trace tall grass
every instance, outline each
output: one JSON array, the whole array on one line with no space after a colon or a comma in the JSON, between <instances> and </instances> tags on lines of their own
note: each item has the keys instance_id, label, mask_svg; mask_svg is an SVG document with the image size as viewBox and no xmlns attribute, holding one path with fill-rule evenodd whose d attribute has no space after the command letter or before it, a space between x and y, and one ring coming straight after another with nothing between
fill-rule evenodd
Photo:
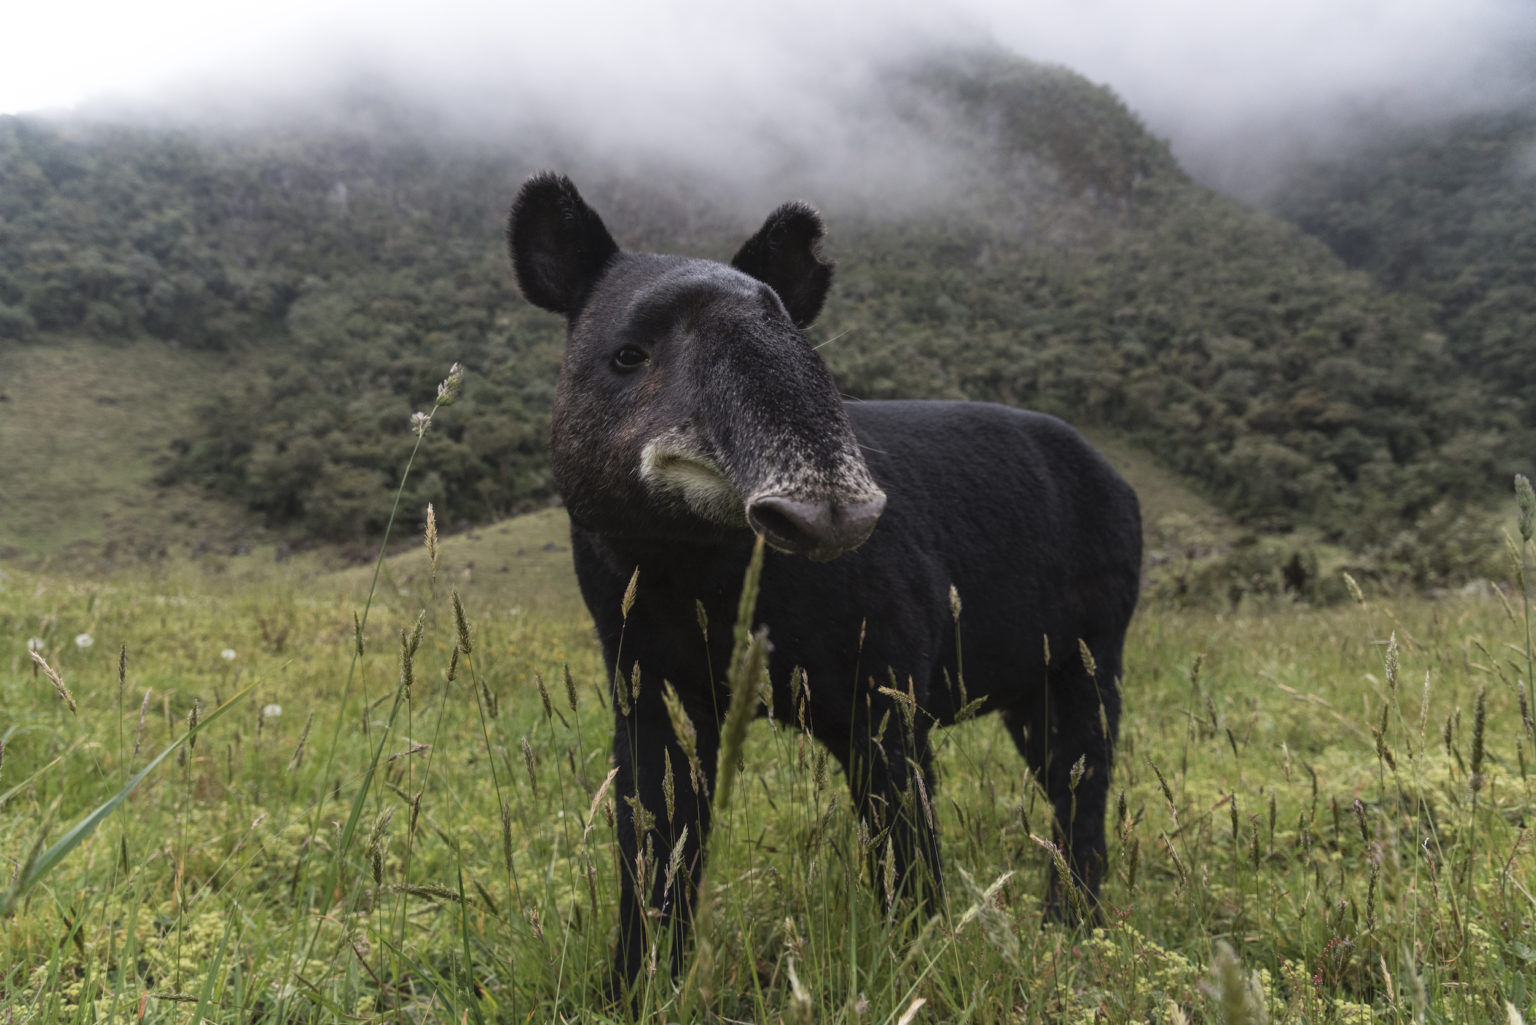
<instances>
[{"instance_id":1,"label":"tall grass","mask_svg":"<svg viewBox=\"0 0 1536 1025\"><path fill-rule=\"evenodd\" d=\"M1422 598L1370 593L1332 610L1263 602L1223 611L1145 607L1130 634L1124 732L1112 798L1104 925L1092 932L1042 924L1050 809L998 722L986 717L938 734L939 815L950 905L928 922L884 896L835 761L796 728L792 708L748 727L714 828L699 939L677 981L660 972L637 1011L605 1002L617 901L608 681L584 620L518 610L431 544L378 566L372 603L344 577L300 582L279 568L248 582L149 573L94 583L12 572L0 585L0 868L15 905L0 923L0 1021L294 1022L763 1021L840 1022L1511 1021L1536 1011L1530 624L1522 574L1530 538L1524 504L1510 562L1514 590ZM73 714L25 652L32 636L77 703Z\"/></svg>"}]
</instances>

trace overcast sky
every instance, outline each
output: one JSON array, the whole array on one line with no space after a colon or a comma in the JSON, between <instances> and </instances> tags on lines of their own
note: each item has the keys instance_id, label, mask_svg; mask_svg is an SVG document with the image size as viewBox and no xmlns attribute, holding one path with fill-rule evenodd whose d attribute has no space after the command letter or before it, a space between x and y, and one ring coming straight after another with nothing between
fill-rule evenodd
<instances>
[{"instance_id":1,"label":"overcast sky","mask_svg":"<svg viewBox=\"0 0 1536 1025\"><path fill-rule=\"evenodd\" d=\"M762 117L768 106L794 110L810 133L836 130L814 120L817 96L859 79L875 61L937 43L996 42L1027 57L1061 63L1114 88L1198 175L1236 191L1269 160L1332 145L1361 123L1536 102L1536 0L1082 0L1052 4L1013 0L741 0L733 4L687 0L568 0L558 5L437 0L428 6L385 0L140 0L128 3L60 2L10 4L0 43L0 114L128 99L174 105L227 95L251 103L294 99L359 67L396 77L406 89L492 108L504 96L568 111L597 132L642 124L661 137L776 128Z\"/></svg>"}]
</instances>

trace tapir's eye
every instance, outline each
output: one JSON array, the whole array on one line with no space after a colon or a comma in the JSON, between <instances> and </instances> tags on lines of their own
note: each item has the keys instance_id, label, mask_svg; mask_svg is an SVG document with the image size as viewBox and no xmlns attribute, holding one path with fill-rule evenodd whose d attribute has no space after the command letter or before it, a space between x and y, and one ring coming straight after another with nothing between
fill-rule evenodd
<instances>
[{"instance_id":1,"label":"tapir's eye","mask_svg":"<svg viewBox=\"0 0 1536 1025\"><path fill-rule=\"evenodd\" d=\"M612 362L615 368L621 370L632 370L644 365L649 361L649 355L644 349L631 345L625 345L614 354Z\"/></svg>"}]
</instances>

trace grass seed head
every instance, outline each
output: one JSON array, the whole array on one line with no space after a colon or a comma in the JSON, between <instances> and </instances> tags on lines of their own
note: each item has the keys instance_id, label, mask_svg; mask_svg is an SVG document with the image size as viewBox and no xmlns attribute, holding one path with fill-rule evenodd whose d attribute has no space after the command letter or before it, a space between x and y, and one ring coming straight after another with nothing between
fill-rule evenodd
<instances>
[{"instance_id":1,"label":"grass seed head","mask_svg":"<svg viewBox=\"0 0 1536 1025\"><path fill-rule=\"evenodd\" d=\"M314 718L314 714L312 710L307 717L306 722L293 754L290 759L289 766L289 772L297 770L302 764L308 735Z\"/></svg>"},{"instance_id":2,"label":"grass seed head","mask_svg":"<svg viewBox=\"0 0 1536 1025\"><path fill-rule=\"evenodd\" d=\"M1342 576L1344 580L1346 588L1356 604L1363 607L1366 604L1364 595L1359 585L1353 577L1347 572L1342 572Z\"/></svg>"},{"instance_id":3,"label":"grass seed head","mask_svg":"<svg viewBox=\"0 0 1536 1025\"><path fill-rule=\"evenodd\" d=\"M670 756L670 747L663 748L664 760L663 791L667 813L667 821L670 826L674 822L675 814L675 781L672 763Z\"/></svg>"},{"instance_id":4,"label":"grass seed head","mask_svg":"<svg viewBox=\"0 0 1536 1025\"><path fill-rule=\"evenodd\" d=\"M897 1021L896 1025L910 1025L916 1018L919 1011L927 1004L927 998L923 997L915 997L912 1002L906 1009Z\"/></svg>"},{"instance_id":5,"label":"grass seed head","mask_svg":"<svg viewBox=\"0 0 1536 1025\"><path fill-rule=\"evenodd\" d=\"M635 601L638 584L639 567L636 566L626 587L621 603L621 617L626 621Z\"/></svg>"},{"instance_id":6,"label":"grass seed head","mask_svg":"<svg viewBox=\"0 0 1536 1025\"><path fill-rule=\"evenodd\" d=\"M392 806L379 815L370 834L368 852L373 879L376 885L382 885L384 860L388 845L387 829L396 809Z\"/></svg>"},{"instance_id":7,"label":"grass seed head","mask_svg":"<svg viewBox=\"0 0 1536 1025\"><path fill-rule=\"evenodd\" d=\"M574 713L577 709L577 693L573 678L570 671L568 663L562 664L563 676L567 699L570 710Z\"/></svg>"},{"instance_id":8,"label":"grass seed head","mask_svg":"<svg viewBox=\"0 0 1536 1025\"><path fill-rule=\"evenodd\" d=\"M656 829L657 821L654 815L644 804L637 793L624 796L624 800L631 810L633 829L637 848L642 848L646 846L652 832Z\"/></svg>"},{"instance_id":9,"label":"grass seed head","mask_svg":"<svg viewBox=\"0 0 1536 1025\"><path fill-rule=\"evenodd\" d=\"M51 667L36 649L29 649L29 653L35 667L39 668L48 678L54 687L59 697L66 705L72 714L77 714L76 702L58 672Z\"/></svg>"},{"instance_id":10,"label":"grass seed head","mask_svg":"<svg viewBox=\"0 0 1536 1025\"><path fill-rule=\"evenodd\" d=\"M534 752L526 736L522 736L520 740L530 784L533 794L537 797L537 781Z\"/></svg>"},{"instance_id":11,"label":"grass seed head","mask_svg":"<svg viewBox=\"0 0 1536 1025\"><path fill-rule=\"evenodd\" d=\"M582 835L582 840L584 843L596 821L597 812L603 805L603 800L618 773L618 767L613 767L595 793L590 804L589 811Z\"/></svg>"},{"instance_id":12,"label":"grass seed head","mask_svg":"<svg viewBox=\"0 0 1536 1025\"><path fill-rule=\"evenodd\" d=\"M465 374L465 369L461 363L454 362L451 366L447 376L439 385L437 390L436 407L441 408L451 406L458 396L461 389Z\"/></svg>"},{"instance_id":13,"label":"grass seed head","mask_svg":"<svg viewBox=\"0 0 1536 1025\"><path fill-rule=\"evenodd\" d=\"M400 634L401 648L399 685L409 699L414 683L414 651L409 634L402 628Z\"/></svg>"},{"instance_id":14,"label":"grass seed head","mask_svg":"<svg viewBox=\"0 0 1536 1025\"><path fill-rule=\"evenodd\" d=\"M512 828L511 830L512 816L509 801L503 800L501 804L501 835L504 866L509 877L513 871Z\"/></svg>"},{"instance_id":15,"label":"grass seed head","mask_svg":"<svg viewBox=\"0 0 1536 1025\"><path fill-rule=\"evenodd\" d=\"M499 716L499 698L489 687L488 682L483 678L479 680L480 695L488 718L495 719Z\"/></svg>"},{"instance_id":16,"label":"grass seed head","mask_svg":"<svg viewBox=\"0 0 1536 1025\"><path fill-rule=\"evenodd\" d=\"M553 715L553 709L550 697L541 673L536 667L534 673L546 721L552 721Z\"/></svg>"},{"instance_id":17,"label":"grass seed head","mask_svg":"<svg viewBox=\"0 0 1536 1025\"><path fill-rule=\"evenodd\" d=\"M456 589L452 593L451 597L458 637L458 647L465 654L471 654L473 650L470 638L470 630L461 599Z\"/></svg>"},{"instance_id":18,"label":"grass seed head","mask_svg":"<svg viewBox=\"0 0 1536 1025\"><path fill-rule=\"evenodd\" d=\"M1146 761L1153 771L1157 779L1160 791L1171 812L1177 817L1175 801L1170 787L1158 766L1148 757Z\"/></svg>"},{"instance_id":19,"label":"grass seed head","mask_svg":"<svg viewBox=\"0 0 1536 1025\"><path fill-rule=\"evenodd\" d=\"M674 882L681 867L684 850L688 835L688 827L685 825L672 849L665 869L664 896L671 891Z\"/></svg>"},{"instance_id":20,"label":"grass seed head","mask_svg":"<svg viewBox=\"0 0 1536 1025\"><path fill-rule=\"evenodd\" d=\"M1228 1025L1264 1025L1270 1020L1263 995L1263 988L1257 974L1245 977L1238 958L1230 945L1219 939L1208 980L1202 983L1201 988L1216 999L1220 1007L1220 1019Z\"/></svg>"},{"instance_id":21,"label":"grass seed head","mask_svg":"<svg viewBox=\"0 0 1536 1025\"><path fill-rule=\"evenodd\" d=\"M1385 656L1385 672L1389 690L1392 695L1396 693L1399 668L1399 646L1395 631L1390 636Z\"/></svg>"},{"instance_id":22,"label":"grass seed head","mask_svg":"<svg viewBox=\"0 0 1536 1025\"><path fill-rule=\"evenodd\" d=\"M1078 643L1079 651L1082 663L1090 677L1096 677L1097 673L1096 663L1090 650L1087 644L1083 639L1079 638Z\"/></svg>"},{"instance_id":23,"label":"grass seed head","mask_svg":"<svg viewBox=\"0 0 1536 1025\"><path fill-rule=\"evenodd\" d=\"M894 840L888 838L885 847L882 865L882 882L888 911L894 909L896 892L895 893L896 876L894 854Z\"/></svg>"},{"instance_id":24,"label":"grass seed head","mask_svg":"<svg viewBox=\"0 0 1536 1025\"><path fill-rule=\"evenodd\" d=\"M1471 764L1471 772L1469 780L1471 790L1475 794L1481 790L1486 781L1483 771L1485 751L1486 703L1486 684L1480 687L1475 700Z\"/></svg>"},{"instance_id":25,"label":"grass seed head","mask_svg":"<svg viewBox=\"0 0 1536 1025\"><path fill-rule=\"evenodd\" d=\"M431 565L435 569L437 564L438 542L438 534L434 508L432 503L427 503L424 537L425 545Z\"/></svg>"},{"instance_id":26,"label":"grass seed head","mask_svg":"<svg viewBox=\"0 0 1536 1025\"><path fill-rule=\"evenodd\" d=\"M192 705L186 718L188 733L195 733L201 716L202 702L200 698L194 698ZM189 748L195 747L197 737L193 736L189 742Z\"/></svg>"}]
</instances>

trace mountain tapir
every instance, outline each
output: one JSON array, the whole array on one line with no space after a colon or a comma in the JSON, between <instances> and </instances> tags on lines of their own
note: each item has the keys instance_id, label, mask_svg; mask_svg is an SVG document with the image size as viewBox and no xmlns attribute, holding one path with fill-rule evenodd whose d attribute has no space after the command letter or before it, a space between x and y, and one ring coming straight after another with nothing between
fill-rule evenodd
<instances>
[{"instance_id":1,"label":"mountain tapir","mask_svg":"<svg viewBox=\"0 0 1536 1025\"><path fill-rule=\"evenodd\" d=\"M936 907L942 892L929 731L980 710L998 712L1050 800L1071 880L1053 876L1052 904L1059 915L1094 906L1104 865L1106 804L1119 718L1123 641L1140 591L1141 531L1137 495L1075 430L1053 417L980 402L844 401L804 330L821 311L832 277L819 216L800 202L781 205L727 263L622 250L568 178L543 173L525 182L510 212L509 245L517 280L528 301L567 318L568 336L552 419L552 468L571 520L575 569L617 688L613 752L622 890L615 974L620 986L633 982L662 927L672 927L672 969L677 969L700 873L727 693L733 621L755 534L768 544L754 618L769 631L771 698L781 720L802 723L841 763L877 863L891 863L899 891ZM663 698L669 682L695 728L695 781ZM680 841L683 870L670 880L663 868Z\"/></svg>"}]
</instances>

